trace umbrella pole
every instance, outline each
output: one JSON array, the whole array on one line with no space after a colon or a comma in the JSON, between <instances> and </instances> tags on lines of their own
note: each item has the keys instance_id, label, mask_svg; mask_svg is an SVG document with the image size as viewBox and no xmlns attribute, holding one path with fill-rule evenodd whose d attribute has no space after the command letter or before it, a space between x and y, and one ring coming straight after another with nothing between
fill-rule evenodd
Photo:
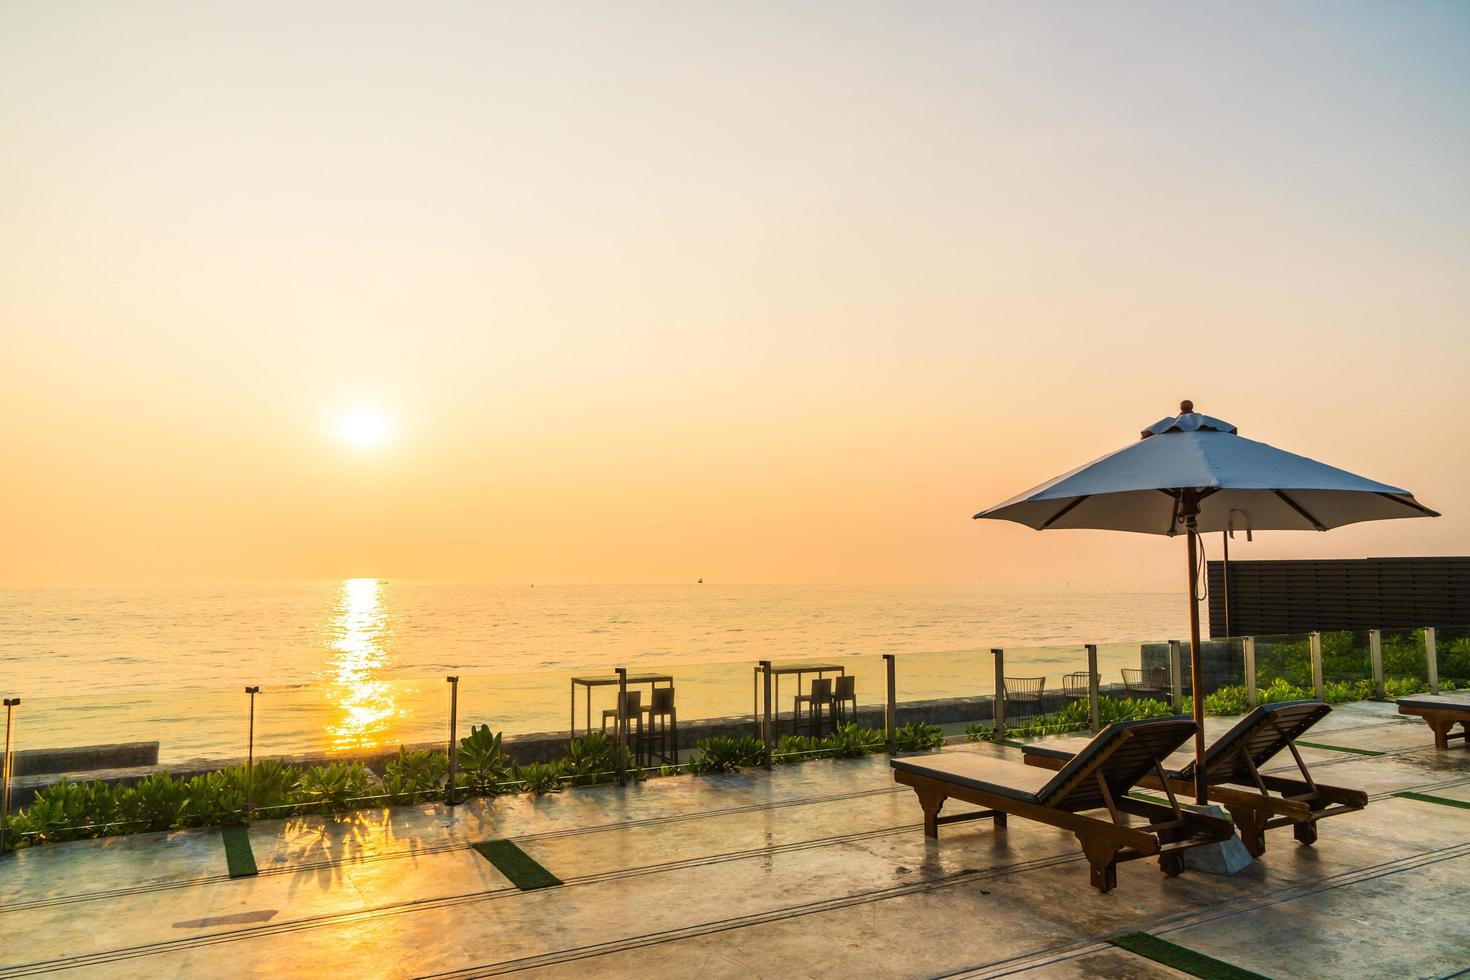
<instances>
[{"instance_id":1,"label":"umbrella pole","mask_svg":"<svg viewBox=\"0 0 1470 980\"><path fill-rule=\"evenodd\" d=\"M1197 726L1195 736L1195 787L1196 803L1203 806L1206 802L1206 781L1204 767L1205 743L1203 712L1204 689L1199 614L1195 593L1195 584L1198 580L1198 532L1194 515L1189 515L1187 525L1187 545L1189 569L1188 595L1189 599L1191 687L1193 716Z\"/></svg>"}]
</instances>

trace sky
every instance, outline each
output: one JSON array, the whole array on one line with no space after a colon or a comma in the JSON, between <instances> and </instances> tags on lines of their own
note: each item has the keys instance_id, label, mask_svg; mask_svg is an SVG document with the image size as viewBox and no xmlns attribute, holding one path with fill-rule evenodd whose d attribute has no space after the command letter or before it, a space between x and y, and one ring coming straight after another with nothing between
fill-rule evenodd
<instances>
[{"instance_id":1,"label":"sky","mask_svg":"<svg viewBox=\"0 0 1470 980\"><path fill-rule=\"evenodd\" d=\"M965 582L1127 590L1178 586L1183 545L1161 537L1077 531L1039 533L969 515L1128 441L1187 398L1251 436L1411 490L1446 516L1238 541L1232 558L1470 554L1470 7L1462 3L436 3L4 3L0 23L0 585L374 576L518 582Z\"/></svg>"}]
</instances>

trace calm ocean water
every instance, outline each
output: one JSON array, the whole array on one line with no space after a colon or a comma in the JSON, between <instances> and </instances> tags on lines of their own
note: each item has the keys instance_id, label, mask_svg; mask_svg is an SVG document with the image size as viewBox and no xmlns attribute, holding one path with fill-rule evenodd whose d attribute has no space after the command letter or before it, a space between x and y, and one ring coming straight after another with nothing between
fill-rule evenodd
<instances>
[{"instance_id":1,"label":"calm ocean water","mask_svg":"<svg viewBox=\"0 0 1470 980\"><path fill-rule=\"evenodd\" d=\"M261 685L257 725L260 752L290 753L421 741L439 737L446 719L446 673L461 674L461 717L515 733L568 727L570 676L608 673L615 665L674 674L683 718L751 711L751 666L756 659L840 661L858 675L863 702L881 700L880 653L899 653L902 697L940 696L990 689L990 646L1007 647L1007 673L1059 674L1082 668L1080 643L1102 642L1105 669L1137 662L1137 642L1179 635L1184 606L1177 594L1028 593L957 587L787 586L502 586L355 579L220 587L0 590L0 691L24 698L16 729L20 748L142 739L162 741L164 759L243 754L244 685Z\"/></svg>"}]
</instances>

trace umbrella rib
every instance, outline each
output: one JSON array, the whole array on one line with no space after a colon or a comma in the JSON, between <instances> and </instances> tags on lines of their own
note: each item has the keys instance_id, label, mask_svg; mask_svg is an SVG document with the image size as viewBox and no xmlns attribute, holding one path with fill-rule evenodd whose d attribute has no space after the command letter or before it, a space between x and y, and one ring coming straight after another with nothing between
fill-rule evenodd
<instances>
[{"instance_id":1,"label":"umbrella rib","mask_svg":"<svg viewBox=\"0 0 1470 980\"><path fill-rule=\"evenodd\" d=\"M1082 495L1075 498L1046 521L1042 525L1041 529L1047 529L1064 516L1087 499L1091 495Z\"/></svg>"},{"instance_id":2,"label":"umbrella rib","mask_svg":"<svg viewBox=\"0 0 1470 980\"><path fill-rule=\"evenodd\" d=\"M1439 513L1418 503L1417 501L1405 499L1399 496L1385 492L1377 491L1378 495L1385 498L1399 503L1409 507L1417 511L1426 516L1436 517L1441 516Z\"/></svg>"},{"instance_id":3,"label":"umbrella rib","mask_svg":"<svg viewBox=\"0 0 1470 980\"><path fill-rule=\"evenodd\" d=\"M1315 529L1319 531L1327 531L1326 527L1310 513L1283 491L1277 489L1272 492L1286 503L1303 518L1312 524Z\"/></svg>"}]
</instances>

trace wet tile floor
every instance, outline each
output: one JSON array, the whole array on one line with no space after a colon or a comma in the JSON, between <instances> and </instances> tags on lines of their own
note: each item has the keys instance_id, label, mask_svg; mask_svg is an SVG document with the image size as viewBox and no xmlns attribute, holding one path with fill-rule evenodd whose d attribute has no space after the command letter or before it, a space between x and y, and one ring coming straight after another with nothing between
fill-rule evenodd
<instances>
[{"instance_id":1,"label":"wet tile floor","mask_svg":"<svg viewBox=\"0 0 1470 980\"><path fill-rule=\"evenodd\" d=\"M486 976L504 973L741 976L1170 976L1175 969L1110 943L1122 934L1141 933L1265 976L1443 976L1470 967L1470 910L1460 896L1470 882L1470 811L1441 801L1470 801L1470 749L1434 750L1427 727L1381 703L1343 706L1310 736L1304 754L1321 782L1364 789L1374 797L1367 810L1325 821L1316 847L1299 847L1286 830L1271 831L1264 858L1233 878L1193 872L1169 880L1149 860L1122 864L1115 892L1096 894L1072 835L1019 819L999 833L985 821L946 826L938 843L924 839L913 793L892 783L886 757L818 762L736 775L655 779L629 788L595 787L559 793L255 823L248 832L259 875L230 880L219 831L182 831L33 848L0 859L0 977L63 973L84 976ZM470 846L477 841L507 838L565 884L523 892ZM1012 747L967 745L949 749L1019 757Z\"/></svg>"}]
</instances>

